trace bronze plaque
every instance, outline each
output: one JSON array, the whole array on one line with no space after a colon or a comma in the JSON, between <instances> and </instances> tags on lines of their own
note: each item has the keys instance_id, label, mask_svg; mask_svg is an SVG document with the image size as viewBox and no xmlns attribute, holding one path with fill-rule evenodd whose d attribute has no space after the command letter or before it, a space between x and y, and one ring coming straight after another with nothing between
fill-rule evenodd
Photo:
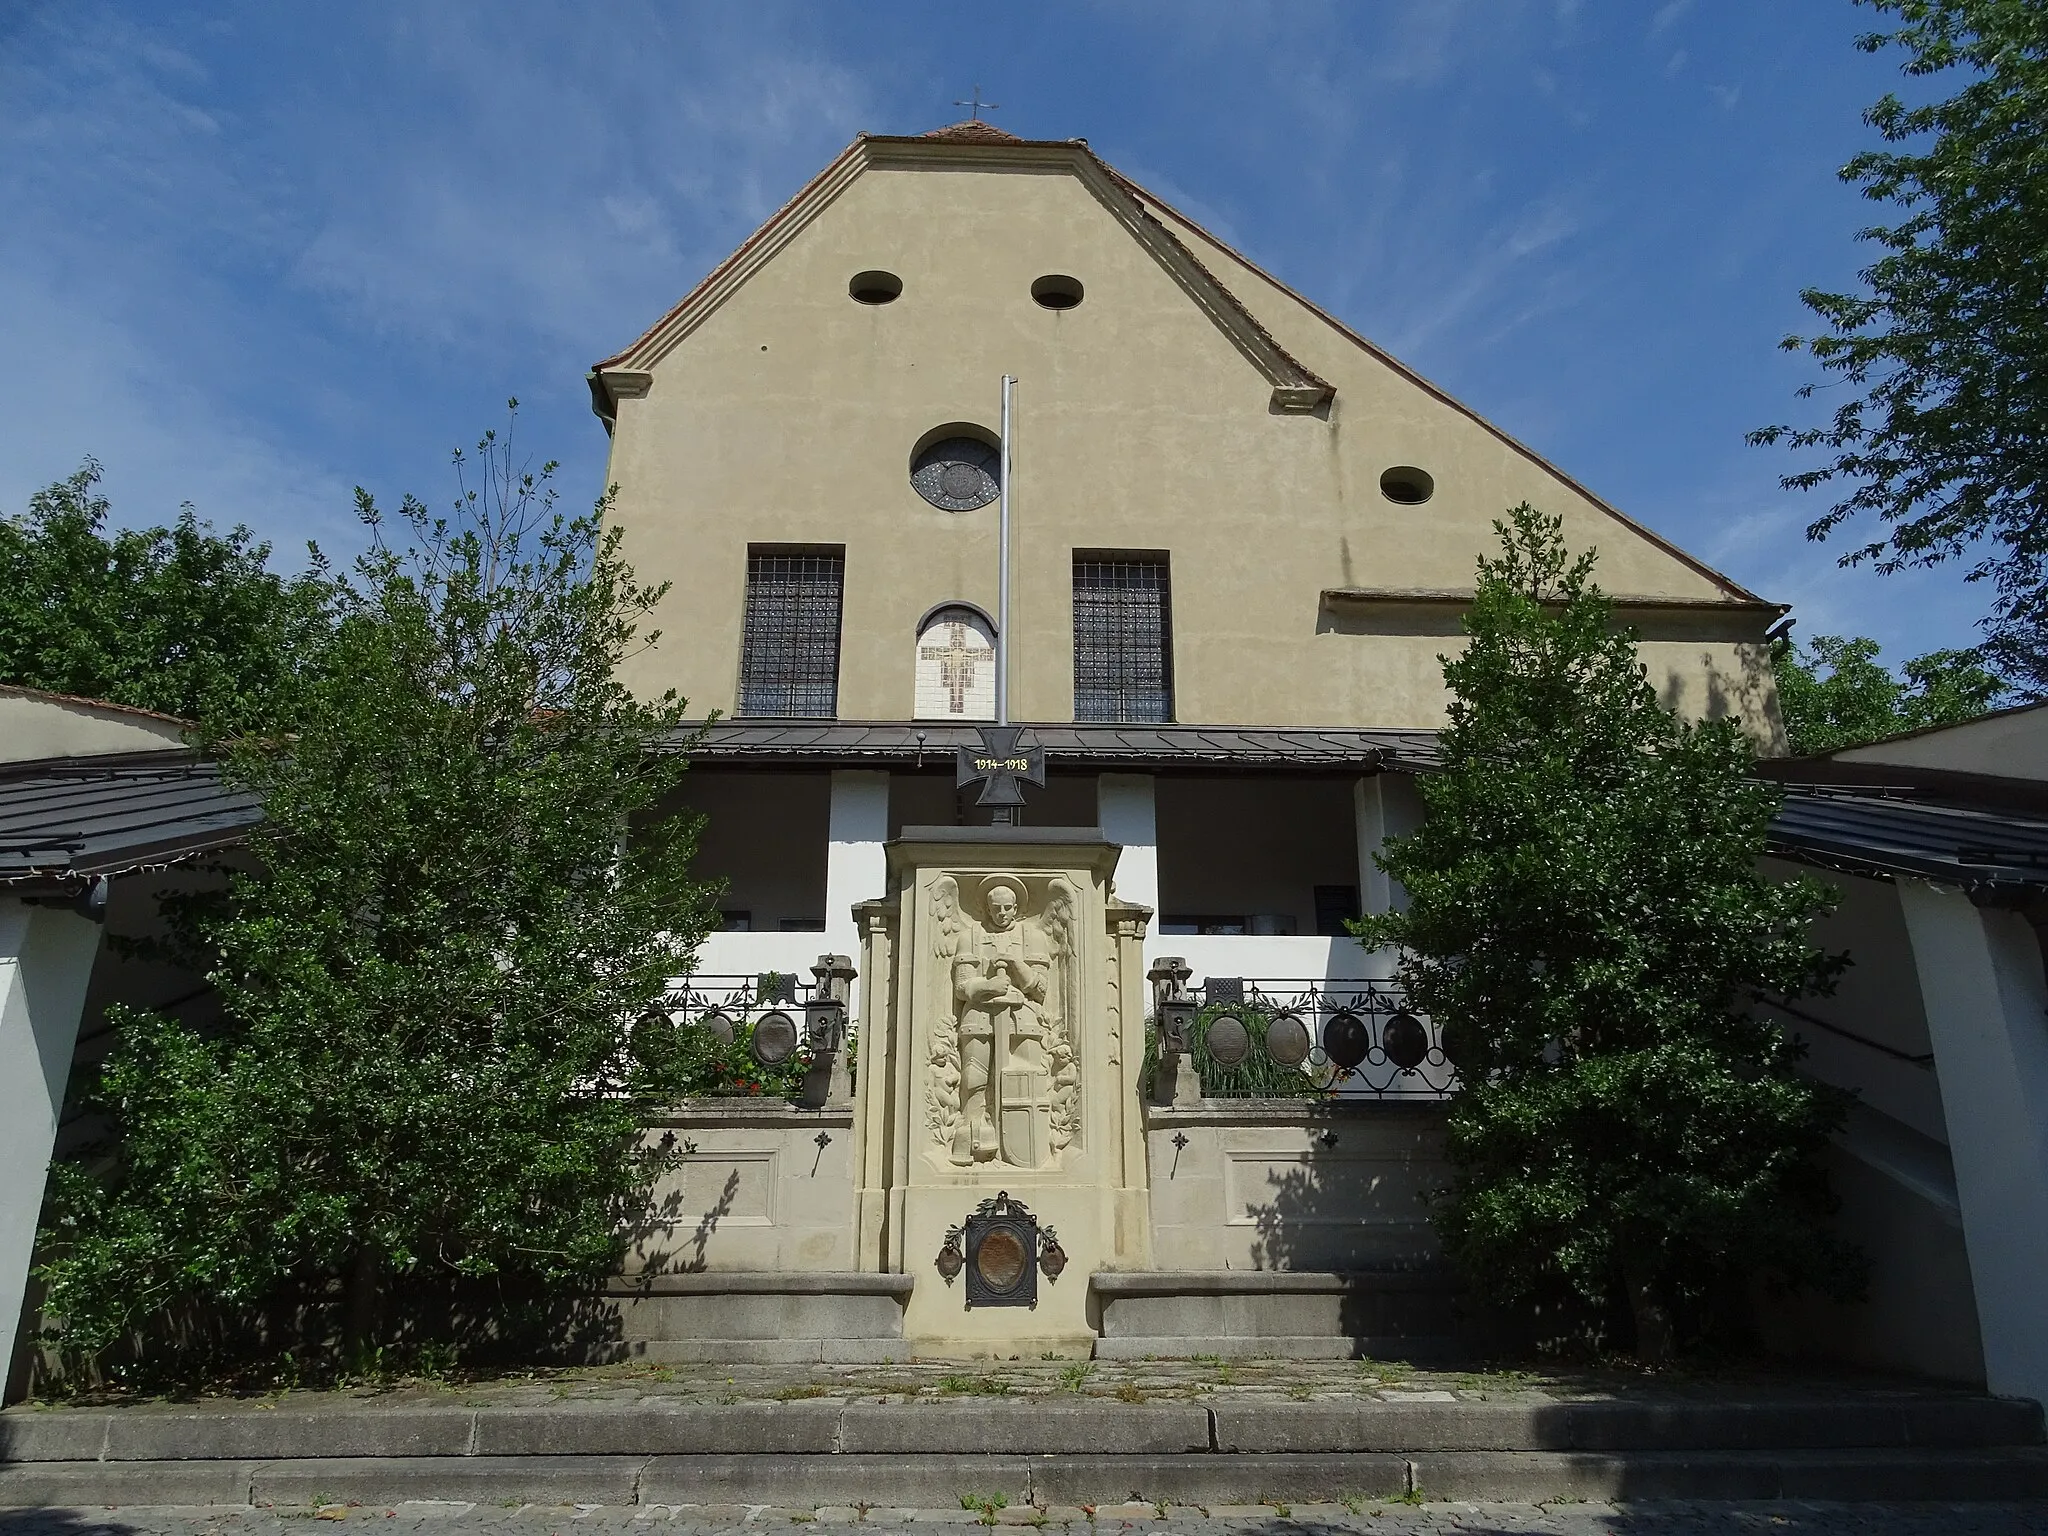
<instances>
[{"instance_id":1,"label":"bronze plaque","mask_svg":"<svg viewBox=\"0 0 2048 1536\"><path fill-rule=\"evenodd\" d=\"M975 1262L981 1280L994 1292L1007 1293L1014 1289L1022 1278L1029 1259L1016 1231L1003 1227L988 1232L978 1245Z\"/></svg>"}]
</instances>

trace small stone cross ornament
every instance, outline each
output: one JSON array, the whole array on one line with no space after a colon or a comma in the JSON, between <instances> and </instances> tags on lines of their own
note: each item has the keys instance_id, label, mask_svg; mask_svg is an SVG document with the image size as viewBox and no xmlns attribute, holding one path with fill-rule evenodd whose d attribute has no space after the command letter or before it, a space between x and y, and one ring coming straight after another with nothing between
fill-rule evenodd
<instances>
[{"instance_id":1,"label":"small stone cross ornament","mask_svg":"<svg viewBox=\"0 0 2048 1536\"><path fill-rule=\"evenodd\" d=\"M1035 742L1021 743L1022 727L1011 726L984 726L979 729L979 746L958 748L956 762L956 788L979 782L982 786L976 802L977 806L1014 807L1025 804L1020 781L1027 781L1041 788L1045 783L1045 753Z\"/></svg>"}]
</instances>

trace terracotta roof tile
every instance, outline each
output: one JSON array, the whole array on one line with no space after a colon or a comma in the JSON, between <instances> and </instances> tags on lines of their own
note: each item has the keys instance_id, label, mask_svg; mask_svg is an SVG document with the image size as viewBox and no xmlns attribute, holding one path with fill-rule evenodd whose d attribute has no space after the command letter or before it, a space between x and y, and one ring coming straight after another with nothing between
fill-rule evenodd
<instances>
[{"instance_id":1,"label":"terracotta roof tile","mask_svg":"<svg viewBox=\"0 0 2048 1536\"><path fill-rule=\"evenodd\" d=\"M923 138L965 142L1023 143L1021 139L991 123L979 120L967 120L927 132Z\"/></svg>"}]
</instances>

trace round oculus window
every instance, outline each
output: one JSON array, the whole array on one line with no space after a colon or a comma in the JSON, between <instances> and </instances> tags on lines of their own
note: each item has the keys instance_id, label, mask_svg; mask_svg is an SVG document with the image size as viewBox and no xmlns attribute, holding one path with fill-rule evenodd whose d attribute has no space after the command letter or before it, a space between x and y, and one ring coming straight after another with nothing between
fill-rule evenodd
<instances>
[{"instance_id":1,"label":"round oculus window","mask_svg":"<svg viewBox=\"0 0 2048 1536\"><path fill-rule=\"evenodd\" d=\"M1084 295L1083 286L1079 280L1067 274L1049 274L1036 279L1030 286L1031 297L1042 307L1054 310L1064 310L1074 308L1080 304Z\"/></svg>"},{"instance_id":2,"label":"round oculus window","mask_svg":"<svg viewBox=\"0 0 2048 1536\"><path fill-rule=\"evenodd\" d=\"M878 269L857 273L849 282L849 296L857 302L865 305L876 306L888 304L900 296L903 288L902 280L895 274Z\"/></svg>"},{"instance_id":3,"label":"round oculus window","mask_svg":"<svg viewBox=\"0 0 2048 1536\"><path fill-rule=\"evenodd\" d=\"M1399 504L1410 505L1420 504L1429 500L1434 490L1434 479L1427 471L1411 466L1399 466L1386 470L1380 478L1380 490L1388 499Z\"/></svg>"},{"instance_id":4,"label":"round oculus window","mask_svg":"<svg viewBox=\"0 0 2048 1536\"><path fill-rule=\"evenodd\" d=\"M915 457L910 478L912 487L930 504L948 511L970 511L987 505L999 496L1000 453L996 447L975 437L950 437L930 445Z\"/></svg>"}]
</instances>

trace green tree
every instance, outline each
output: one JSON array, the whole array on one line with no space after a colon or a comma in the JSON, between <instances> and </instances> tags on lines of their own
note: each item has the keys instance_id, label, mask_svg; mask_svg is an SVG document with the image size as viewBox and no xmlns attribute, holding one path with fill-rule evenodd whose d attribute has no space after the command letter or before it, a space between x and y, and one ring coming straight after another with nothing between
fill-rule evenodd
<instances>
[{"instance_id":1,"label":"green tree","mask_svg":"<svg viewBox=\"0 0 2048 1536\"><path fill-rule=\"evenodd\" d=\"M1869 742L1902 732L1969 720L1994 709L2011 690L2006 682L1986 668L1975 651L1941 650L1907 661L1900 679L1878 661L1880 647L1872 639L1819 635L1805 652L1789 639L1778 640L1772 653L1779 699L1791 750L1796 754L1820 753Z\"/></svg>"},{"instance_id":2,"label":"green tree","mask_svg":"<svg viewBox=\"0 0 2048 1536\"><path fill-rule=\"evenodd\" d=\"M1789 489L1837 485L1842 496L1807 532L1820 540L1860 514L1872 514L1880 527L1842 557L1844 565L1868 560L1887 571L1970 556L1969 580L1990 580L1996 593L1986 628L2024 651L2048 624L2048 7L2036 0L1862 0L1898 23L1857 39L1866 53L1899 47L1908 77L1962 76L1963 84L1946 99L1910 108L1889 92L1864 114L1889 147L1856 155L1839 174L1871 200L1896 206L1901 221L1860 232L1881 254L1861 272L1862 292L1803 291L1801 298L1827 328L1818 336L1786 338L1786 350L1805 349L1847 394L1828 420L1812 427L1773 426L1751 434L1751 441L1824 451L1828 461L1784 479Z\"/></svg>"},{"instance_id":3,"label":"green tree","mask_svg":"<svg viewBox=\"0 0 2048 1536\"><path fill-rule=\"evenodd\" d=\"M1829 904L1827 888L1808 878L1776 883L1756 868L1777 791L1751 776L1752 748L1732 721L1684 722L1659 704L1634 647L1592 579L1594 556L1568 557L1557 520L1522 504L1500 524L1501 555L1481 561L1465 651L1443 664L1451 699L1439 770L1420 780L1428 814L1417 833L1389 843L1380 864L1408 890L1408 910L1366 918L1356 929L1369 946L1401 946L1400 973L1414 1001L1444 1026L1463 1086L1449 1108L1448 1147L1455 1178L1434 1216L1449 1255L1488 1293L1535 1299L1565 1287L1592 1302L1628 1301L1643 1356L1663 1357L1752 1272L1852 1288L1855 1262L1823 1229L1830 1193L1813 1159L1844 1112L1842 1098L1796 1073L1798 1046L1751 1004L1827 988L1840 967L1806 941L1806 923Z\"/></svg>"},{"instance_id":4,"label":"green tree","mask_svg":"<svg viewBox=\"0 0 2048 1536\"><path fill-rule=\"evenodd\" d=\"M327 586L321 566L289 580L268 570L269 548L239 524L224 536L215 534L188 503L173 526L109 531L109 502L97 492L101 468L89 459L75 474L34 494L25 517L0 519L0 682L122 703L199 721L222 733L286 719L328 636Z\"/></svg>"},{"instance_id":5,"label":"green tree","mask_svg":"<svg viewBox=\"0 0 2048 1536\"><path fill-rule=\"evenodd\" d=\"M639 703L614 677L660 589L638 585L598 510L572 519L555 511L550 474L515 473L509 435L479 444L481 481L444 520L407 498L398 516L412 547L389 548L378 507L357 491L374 546L338 584L332 662L310 688L294 734L233 743L225 771L262 794L268 818L254 845L262 873L236 876L223 911L199 919L225 1021L207 1032L162 1015L128 1014L103 1080L102 1103L119 1134L111 1170L60 1169L42 1272L64 1342L91 1351L163 1308L195 1297L237 1308L308 1289L344 1294L344 1357L357 1358L379 1340L391 1288L494 1275L555 1283L605 1272L670 1153L640 1137L650 1109L673 1098L689 1047L658 1009L669 978L684 972L713 915L708 892L688 876L695 821L657 814L686 764L669 739L685 708L673 693Z\"/></svg>"}]
</instances>

